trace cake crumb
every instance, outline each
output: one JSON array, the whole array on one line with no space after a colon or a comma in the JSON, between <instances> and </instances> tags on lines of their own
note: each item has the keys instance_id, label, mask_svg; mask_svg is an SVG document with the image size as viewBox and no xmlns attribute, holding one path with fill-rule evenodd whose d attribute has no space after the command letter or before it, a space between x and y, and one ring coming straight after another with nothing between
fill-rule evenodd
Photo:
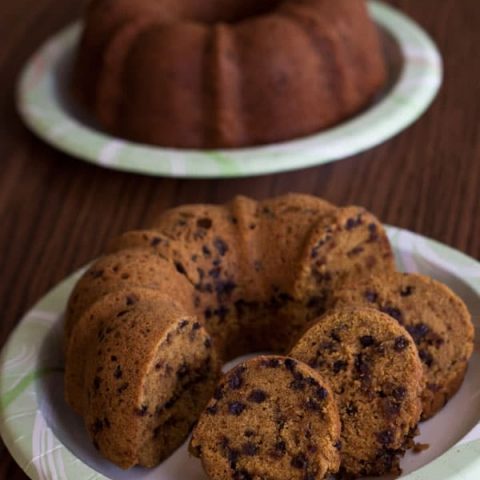
<instances>
[{"instance_id":1,"label":"cake crumb","mask_svg":"<svg viewBox=\"0 0 480 480\"><path fill-rule=\"evenodd\" d=\"M412 449L414 453L420 453L429 448L431 446L427 443L415 443L413 449Z\"/></svg>"}]
</instances>

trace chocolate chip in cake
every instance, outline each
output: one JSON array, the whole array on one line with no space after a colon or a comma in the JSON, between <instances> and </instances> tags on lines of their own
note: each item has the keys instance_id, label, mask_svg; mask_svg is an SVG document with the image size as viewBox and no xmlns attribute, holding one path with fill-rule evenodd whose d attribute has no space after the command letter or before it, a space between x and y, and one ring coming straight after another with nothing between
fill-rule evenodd
<instances>
[{"instance_id":1,"label":"chocolate chip in cake","mask_svg":"<svg viewBox=\"0 0 480 480\"><path fill-rule=\"evenodd\" d=\"M332 368L332 369L335 375L347 368L348 364L346 361L342 360L338 360L333 363Z\"/></svg>"},{"instance_id":2,"label":"chocolate chip in cake","mask_svg":"<svg viewBox=\"0 0 480 480\"><path fill-rule=\"evenodd\" d=\"M423 363L429 367L431 367L433 363L433 356L427 351L423 349L420 349L419 352L420 359L421 359Z\"/></svg>"},{"instance_id":3,"label":"chocolate chip in cake","mask_svg":"<svg viewBox=\"0 0 480 480\"><path fill-rule=\"evenodd\" d=\"M402 323L403 317L401 310L395 307L391 306L385 306L380 309L380 310L385 313L387 314L396 320L400 323Z\"/></svg>"},{"instance_id":4,"label":"chocolate chip in cake","mask_svg":"<svg viewBox=\"0 0 480 480\"><path fill-rule=\"evenodd\" d=\"M186 327L189 323L189 321L184 319L185 320L181 320L181 322L179 324L178 329L181 330Z\"/></svg>"},{"instance_id":5,"label":"chocolate chip in cake","mask_svg":"<svg viewBox=\"0 0 480 480\"><path fill-rule=\"evenodd\" d=\"M224 240L219 237L218 237L214 239L214 245L220 255L220 256L224 256L228 250L228 246Z\"/></svg>"},{"instance_id":6,"label":"chocolate chip in cake","mask_svg":"<svg viewBox=\"0 0 480 480\"><path fill-rule=\"evenodd\" d=\"M213 415L217 414L218 410L217 406L213 405L215 406L210 406L206 408L207 413L211 414L209 415Z\"/></svg>"},{"instance_id":7,"label":"chocolate chip in cake","mask_svg":"<svg viewBox=\"0 0 480 480\"><path fill-rule=\"evenodd\" d=\"M371 303L375 303L376 302L378 298L378 294L375 292L368 290L364 293L364 295L365 299L369 302Z\"/></svg>"},{"instance_id":8,"label":"chocolate chip in cake","mask_svg":"<svg viewBox=\"0 0 480 480\"><path fill-rule=\"evenodd\" d=\"M386 446L392 443L394 439L394 435L392 431L393 430L385 430L383 431L378 433L377 435L377 439L379 443Z\"/></svg>"},{"instance_id":9,"label":"chocolate chip in cake","mask_svg":"<svg viewBox=\"0 0 480 480\"><path fill-rule=\"evenodd\" d=\"M405 286L400 291L400 295L403 297L411 296L414 291L414 287L412 286Z\"/></svg>"},{"instance_id":10,"label":"chocolate chip in cake","mask_svg":"<svg viewBox=\"0 0 480 480\"><path fill-rule=\"evenodd\" d=\"M268 359L262 362L262 365L269 368L278 368L280 364L279 360L274 358L270 359Z\"/></svg>"},{"instance_id":11,"label":"chocolate chip in cake","mask_svg":"<svg viewBox=\"0 0 480 480\"><path fill-rule=\"evenodd\" d=\"M250 442L247 442L242 445L242 449L241 450L244 455L251 456L255 456L257 453L259 449L254 443Z\"/></svg>"},{"instance_id":12,"label":"chocolate chip in cake","mask_svg":"<svg viewBox=\"0 0 480 480\"><path fill-rule=\"evenodd\" d=\"M404 350L408 347L409 343L408 339L406 337L402 336L398 337L397 337L394 342L394 350L398 352L400 352Z\"/></svg>"},{"instance_id":13,"label":"chocolate chip in cake","mask_svg":"<svg viewBox=\"0 0 480 480\"><path fill-rule=\"evenodd\" d=\"M403 401L405 397L406 393L406 391L405 387L401 386L397 386L399 387L395 387L392 391L392 396L398 401Z\"/></svg>"},{"instance_id":14,"label":"chocolate chip in cake","mask_svg":"<svg viewBox=\"0 0 480 480\"><path fill-rule=\"evenodd\" d=\"M254 389L250 394L248 398L248 401L259 404L264 402L267 398L267 394L263 391L258 389Z\"/></svg>"},{"instance_id":15,"label":"chocolate chip in cake","mask_svg":"<svg viewBox=\"0 0 480 480\"><path fill-rule=\"evenodd\" d=\"M359 340L362 347L365 348L369 347L375 344L375 340L373 336L370 335L361 336Z\"/></svg>"},{"instance_id":16,"label":"chocolate chip in cake","mask_svg":"<svg viewBox=\"0 0 480 480\"><path fill-rule=\"evenodd\" d=\"M228 408L229 412L233 415L237 416L241 414L245 409L246 408L245 404L242 403L237 401L238 402L233 402L229 403Z\"/></svg>"},{"instance_id":17,"label":"chocolate chip in cake","mask_svg":"<svg viewBox=\"0 0 480 480\"><path fill-rule=\"evenodd\" d=\"M228 380L228 384L230 388L230 389L234 390L239 389L243 385L243 381L242 374L244 373L245 369L244 367L239 367L232 373Z\"/></svg>"},{"instance_id":18,"label":"chocolate chip in cake","mask_svg":"<svg viewBox=\"0 0 480 480\"><path fill-rule=\"evenodd\" d=\"M299 469L303 469L307 467L308 463L308 461L305 455L303 454L297 454L292 458L291 463L292 467Z\"/></svg>"}]
</instances>

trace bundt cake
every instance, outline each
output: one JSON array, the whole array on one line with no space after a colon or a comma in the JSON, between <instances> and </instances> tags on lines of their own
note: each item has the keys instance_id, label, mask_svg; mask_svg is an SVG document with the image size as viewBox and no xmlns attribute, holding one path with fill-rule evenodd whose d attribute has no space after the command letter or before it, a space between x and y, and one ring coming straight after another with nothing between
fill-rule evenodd
<instances>
[{"instance_id":1,"label":"bundt cake","mask_svg":"<svg viewBox=\"0 0 480 480\"><path fill-rule=\"evenodd\" d=\"M218 148L241 147L283 141L317 132L352 116L371 102L385 83L386 69L377 28L369 17L364 0L178 0L92 0L86 13L84 30L74 64L72 76L72 90L74 95L106 131L130 140L170 147L193 148Z\"/></svg>"},{"instance_id":2,"label":"bundt cake","mask_svg":"<svg viewBox=\"0 0 480 480\"><path fill-rule=\"evenodd\" d=\"M185 440L192 425L212 395L220 363L243 354L268 350L279 355L287 355L312 322L330 308L347 285L354 289L372 277L393 277L395 270L393 254L383 226L372 214L359 207L338 208L319 198L297 193L259 202L239 195L226 205L188 205L168 210L153 221L150 229L127 232L112 240L103 256L94 262L77 282L67 305L65 331L65 398L74 410L82 415L92 439L103 455L124 468L137 464L151 467L160 462ZM466 317L458 326L470 340L470 320ZM472 351L465 350L461 361L464 365Z\"/></svg>"}]
</instances>

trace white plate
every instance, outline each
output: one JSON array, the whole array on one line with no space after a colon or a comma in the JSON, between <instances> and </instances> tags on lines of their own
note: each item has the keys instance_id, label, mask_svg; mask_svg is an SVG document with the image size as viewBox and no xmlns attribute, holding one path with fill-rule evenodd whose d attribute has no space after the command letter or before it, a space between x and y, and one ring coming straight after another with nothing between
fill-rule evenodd
<instances>
[{"instance_id":1,"label":"white plate","mask_svg":"<svg viewBox=\"0 0 480 480\"><path fill-rule=\"evenodd\" d=\"M252 148L220 150L186 150L156 147L129 142L104 133L74 108L66 91L71 61L81 30L80 24L72 25L50 39L30 60L22 74L18 88L18 108L26 124L40 137L55 147L83 160L108 168L157 176L196 178L242 177L279 172L309 167L345 158L376 146L402 131L421 116L433 100L442 82L442 62L439 52L427 34L416 24L398 11L380 2L371 0L369 5L372 16L382 31L395 42L403 58L403 63L395 74L395 82L375 104L352 119L333 128L314 135L287 142Z\"/></svg>"}]
</instances>

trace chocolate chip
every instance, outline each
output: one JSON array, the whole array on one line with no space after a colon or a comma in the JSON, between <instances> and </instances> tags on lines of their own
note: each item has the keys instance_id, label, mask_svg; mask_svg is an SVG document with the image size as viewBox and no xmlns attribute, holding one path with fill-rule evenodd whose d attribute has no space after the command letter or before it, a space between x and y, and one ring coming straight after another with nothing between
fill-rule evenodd
<instances>
[{"instance_id":1,"label":"chocolate chip","mask_svg":"<svg viewBox=\"0 0 480 480\"><path fill-rule=\"evenodd\" d=\"M247 429L246 431L245 429L244 436L248 438L249 438L255 435L255 432L252 430Z\"/></svg>"},{"instance_id":2,"label":"chocolate chip","mask_svg":"<svg viewBox=\"0 0 480 480\"><path fill-rule=\"evenodd\" d=\"M291 463L292 467L299 469L303 469L307 467L308 463L308 461L304 454L298 454L292 458Z\"/></svg>"},{"instance_id":3,"label":"chocolate chip","mask_svg":"<svg viewBox=\"0 0 480 480\"><path fill-rule=\"evenodd\" d=\"M220 255L220 256L224 256L228 250L228 246L224 240L218 237L216 238L215 238L213 242L215 247Z\"/></svg>"},{"instance_id":4,"label":"chocolate chip","mask_svg":"<svg viewBox=\"0 0 480 480\"><path fill-rule=\"evenodd\" d=\"M377 225L373 223L372 223L368 225L369 233L370 231L369 241L372 242L376 241L379 238Z\"/></svg>"},{"instance_id":5,"label":"chocolate chip","mask_svg":"<svg viewBox=\"0 0 480 480\"><path fill-rule=\"evenodd\" d=\"M275 368L279 367L280 363L280 362L278 359L274 358L272 359L263 360L262 365L269 368Z\"/></svg>"},{"instance_id":6,"label":"chocolate chip","mask_svg":"<svg viewBox=\"0 0 480 480\"><path fill-rule=\"evenodd\" d=\"M242 375L245 370L245 368L244 367L240 367L234 371L229 378L228 383L230 389L235 390L241 388L243 381Z\"/></svg>"},{"instance_id":7,"label":"chocolate chip","mask_svg":"<svg viewBox=\"0 0 480 480\"><path fill-rule=\"evenodd\" d=\"M408 325L406 328L413 338L416 344L418 344L423 341L425 337L429 334L430 330L430 329L427 325L423 323L418 323L420 324L412 325Z\"/></svg>"},{"instance_id":8,"label":"chocolate chip","mask_svg":"<svg viewBox=\"0 0 480 480\"><path fill-rule=\"evenodd\" d=\"M285 455L286 451L286 443L283 441L279 441L275 444L274 451L275 456L281 456Z\"/></svg>"},{"instance_id":9,"label":"chocolate chip","mask_svg":"<svg viewBox=\"0 0 480 480\"><path fill-rule=\"evenodd\" d=\"M238 416L245 410L246 406L242 403L237 401L238 402L230 402L228 406L228 408L229 412L233 415Z\"/></svg>"},{"instance_id":10,"label":"chocolate chip","mask_svg":"<svg viewBox=\"0 0 480 480\"><path fill-rule=\"evenodd\" d=\"M218 410L217 406L213 405L215 406L211 406L207 407L206 411L211 415L215 415L218 411Z\"/></svg>"},{"instance_id":11,"label":"chocolate chip","mask_svg":"<svg viewBox=\"0 0 480 480\"><path fill-rule=\"evenodd\" d=\"M194 324L193 322L192 329L193 330L198 330L202 327L201 326L199 322L195 322Z\"/></svg>"},{"instance_id":12,"label":"chocolate chip","mask_svg":"<svg viewBox=\"0 0 480 480\"><path fill-rule=\"evenodd\" d=\"M286 358L284 363L286 368L290 371L292 371L293 372L297 364L298 363L294 360L289 358Z\"/></svg>"},{"instance_id":13,"label":"chocolate chip","mask_svg":"<svg viewBox=\"0 0 480 480\"><path fill-rule=\"evenodd\" d=\"M243 469L242 470L236 471L233 476L233 480L253 480L253 478L252 476L247 470Z\"/></svg>"},{"instance_id":14,"label":"chocolate chip","mask_svg":"<svg viewBox=\"0 0 480 480\"><path fill-rule=\"evenodd\" d=\"M118 379L122 378L123 373L121 368L118 364L114 372L114 376L117 380Z\"/></svg>"},{"instance_id":15,"label":"chocolate chip","mask_svg":"<svg viewBox=\"0 0 480 480\"><path fill-rule=\"evenodd\" d=\"M402 336L398 337L397 337L394 342L394 350L398 352L400 352L404 350L408 347L409 343L408 339L406 337Z\"/></svg>"},{"instance_id":16,"label":"chocolate chip","mask_svg":"<svg viewBox=\"0 0 480 480\"><path fill-rule=\"evenodd\" d=\"M398 401L403 401L406 395L406 391L405 387L401 386L397 386L399 387L395 387L392 391L392 396Z\"/></svg>"},{"instance_id":17,"label":"chocolate chip","mask_svg":"<svg viewBox=\"0 0 480 480\"><path fill-rule=\"evenodd\" d=\"M263 391L258 389L252 391L248 397L248 401L259 404L264 402L267 398L267 394Z\"/></svg>"},{"instance_id":18,"label":"chocolate chip","mask_svg":"<svg viewBox=\"0 0 480 480\"><path fill-rule=\"evenodd\" d=\"M395 307L389 306L385 306L380 309L382 312L387 314L396 320L400 323L402 322L403 316L401 310Z\"/></svg>"},{"instance_id":19,"label":"chocolate chip","mask_svg":"<svg viewBox=\"0 0 480 480\"><path fill-rule=\"evenodd\" d=\"M334 444L334 448L339 451L342 449L342 442L339 440L337 440Z\"/></svg>"},{"instance_id":20,"label":"chocolate chip","mask_svg":"<svg viewBox=\"0 0 480 480\"><path fill-rule=\"evenodd\" d=\"M210 339L208 338L206 338L204 342L204 346L208 349L211 348L212 344Z\"/></svg>"},{"instance_id":21,"label":"chocolate chip","mask_svg":"<svg viewBox=\"0 0 480 480\"><path fill-rule=\"evenodd\" d=\"M338 374L341 371L346 369L348 365L348 364L346 361L342 360L338 360L333 363L332 369L334 373L334 374Z\"/></svg>"},{"instance_id":22,"label":"chocolate chip","mask_svg":"<svg viewBox=\"0 0 480 480\"><path fill-rule=\"evenodd\" d=\"M378 294L375 292L367 290L364 294L365 299L369 302L371 303L375 303L376 302L378 298Z\"/></svg>"},{"instance_id":23,"label":"chocolate chip","mask_svg":"<svg viewBox=\"0 0 480 480\"><path fill-rule=\"evenodd\" d=\"M259 448L254 444L251 442L247 442L245 443L244 443L241 450L242 450L242 453L248 456L255 456L258 452Z\"/></svg>"},{"instance_id":24,"label":"chocolate chip","mask_svg":"<svg viewBox=\"0 0 480 480\"><path fill-rule=\"evenodd\" d=\"M211 228L212 224L212 220L209 218L201 218L197 220L197 226L200 228L207 229Z\"/></svg>"},{"instance_id":25,"label":"chocolate chip","mask_svg":"<svg viewBox=\"0 0 480 480\"><path fill-rule=\"evenodd\" d=\"M346 410L347 415L352 416L358 413L358 408L354 403L350 402L346 407L345 412Z\"/></svg>"},{"instance_id":26,"label":"chocolate chip","mask_svg":"<svg viewBox=\"0 0 480 480\"><path fill-rule=\"evenodd\" d=\"M381 432L377 433L377 441L381 444L386 446L392 443L394 439L394 434L392 430L386 430Z\"/></svg>"},{"instance_id":27,"label":"chocolate chip","mask_svg":"<svg viewBox=\"0 0 480 480\"><path fill-rule=\"evenodd\" d=\"M117 360L117 357L114 355L111 356L111 361L114 362L118 361Z\"/></svg>"},{"instance_id":28,"label":"chocolate chip","mask_svg":"<svg viewBox=\"0 0 480 480\"><path fill-rule=\"evenodd\" d=\"M400 294L402 297L406 297L411 295L414 291L414 287L412 286L406 286L400 290Z\"/></svg>"},{"instance_id":29,"label":"chocolate chip","mask_svg":"<svg viewBox=\"0 0 480 480\"><path fill-rule=\"evenodd\" d=\"M227 447L227 456L230 466L232 469L236 469L236 464L238 459L239 453L237 450L233 449Z\"/></svg>"},{"instance_id":30,"label":"chocolate chip","mask_svg":"<svg viewBox=\"0 0 480 480\"><path fill-rule=\"evenodd\" d=\"M321 411L321 407L319 403L312 399L308 399L305 403L305 407L307 410L316 411Z\"/></svg>"},{"instance_id":31,"label":"chocolate chip","mask_svg":"<svg viewBox=\"0 0 480 480\"><path fill-rule=\"evenodd\" d=\"M421 359L423 363L429 367L431 367L433 363L433 357L428 351L421 349L419 352L420 359Z\"/></svg>"},{"instance_id":32,"label":"chocolate chip","mask_svg":"<svg viewBox=\"0 0 480 480\"><path fill-rule=\"evenodd\" d=\"M181 330L186 327L189 323L189 321L187 320L181 320L181 322L179 324L179 330Z\"/></svg>"},{"instance_id":33,"label":"chocolate chip","mask_svg":"<svg viewBox=\"0 0 480 480\"><path fill-rule=\"evenodd\" d=\"M355 369L360 376L363 377L369 375L370 371L370 367L369 363L363 354L357 354L356 356L354 366L355 364Z\"/></svg>"},{"instance_id":34,"label":"chocolate chip","mask_svg":"<svg viewBox=\"0 0 480 480\"><path fill-rule=\"evenodd\" d=\"M321 387L318 387L315 391L315 393L314 394L317 399L322 400L326 399L328 396L328 392L325 388Z\"/></svg>"},{"instance_id":35,"label":"chocolate chip","mask_svg":"<svg viewBox=\"0 0 480 480\"><path fill-rule=\"evenodd\" d=\"M360 215L355 218L349 218L345 224L345 228L348 230L351 230L357 227L362 224L362 220Z\"/></svg>"},{"instance_id":36,"label":"chocolate chip","mask_svg":"<svg viewBox=\"0 0 480 480\"><path fill-rule=\"evenodd\" d=\"M363 348L366 348L371 346L375 344L375 340L373 336L369 335L364 336L360 337L360 343Z\"/></svg>"},{"instance_id":37,"label":"chocolate chip","mask_svg":"<svg viewBox=\"0 0 480 480\"><path fill-rule=\"evenodd\" d=\"M335 330L330 333L330 337L335 341L337 342L341 342L341 338L338 333Z\"/></svg>"},{"instance_id":38,"label":"chocolate chip","mask_svg":"<svg viewBox=\"0 0 480 480\"><path fill-rule=\"evenodd\" d=\"M205 257L206 255L207 257L211 256L211 251L208 246L204 245L202 248L202 251Z\"/></svg>"},{"instance_id":39,"label":"chocolate chip","mask_svg":"<svg viewBox=\"0 0 480 480\"><path fill-rule=\"evenodd\" d=\"M386 415L390 417L395 416L399 414L401 409L401 405L400 404L389 399L384 399L383 402L383 407Z\"/></svg>"},{"instance_id":40,"label":"chocolate chip","mask_svg":"<svg viewBox=\"0 0 480 480\"><path fill-rule=\"evenodd\" d=\"M290 388L294 390L304 390L306 386L306 380L301 373L295 371L294 376L294 380L290 383Z\"/></svg>"}]
</instances>

